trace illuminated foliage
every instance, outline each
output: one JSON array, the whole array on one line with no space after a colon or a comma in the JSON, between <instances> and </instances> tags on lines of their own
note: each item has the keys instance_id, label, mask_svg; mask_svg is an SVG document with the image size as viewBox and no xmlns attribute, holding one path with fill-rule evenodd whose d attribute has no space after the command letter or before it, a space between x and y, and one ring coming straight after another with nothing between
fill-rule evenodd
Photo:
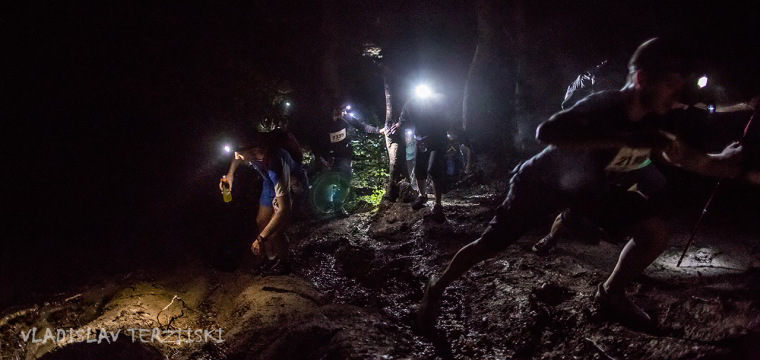
<instances>
[{"instance_id":1,"label":"illuminated foliage","mask_svg":"<svg viewBox=\"0 0 760 360\"><path fill-rule=\"evenodd\" d=\"M353 138L352 143L354 151L353 161L353 173L352 186L358 195L356 200L365 201L373 205L378 205L384 194L384 187L388 177L388 158L386 149L384 136L380 136L376 134L368 134L361 132L357 132ZM373 121L376 125L379 120Z\"/></svg>"}]
</instances>

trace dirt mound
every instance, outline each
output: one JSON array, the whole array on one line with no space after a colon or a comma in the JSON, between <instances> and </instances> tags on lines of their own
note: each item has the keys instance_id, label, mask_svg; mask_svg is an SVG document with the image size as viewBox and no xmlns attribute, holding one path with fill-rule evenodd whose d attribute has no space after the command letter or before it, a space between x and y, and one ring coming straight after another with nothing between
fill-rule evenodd
<instances>
[{"instance_id":1,"label":"dirt mound","mask_svg":"<svg viewBox=\"0 0 760 360\"><path fill-rule=\"evenodd\" d=\"M0 322L3 357L32 359L115 358L118 353L130 358L215 359L352 359L375 358L539 359L620 359L624 358L689 359L755 359L760 351L760 303L759 238L739 232L726 235L721 229L705 229L682 268L674 265L685 239L683 233L675 237L672 247L627 290L635 301L659 321L660 327L646 332L630 330L601 314L592 303L592 293L613 267L622 244L563 241L549 257L538 257L528 250L538 236L528 236L495 257L475 267L444 293L437 334L425 338L414 332L415 309L429 275L440 273L457 250L480 235L501 199L497 189L482 186L453 191L445 197L446 222L438 223L430 218L430 207L414 212L403 202L386 205L379 211L354 215L344 219L301 223L291 230L294 273L288 276L260 276L248 264L232 272L220 272L200 266L182 268L170 273L134 274L52 298L47 302L7 311ZM41 340L45 329L94 329L92 337L121 331L122 337L108 345L74 341L61 344L25 341L18 335L36 327ZM157 329L161 331L200 329L212 332L206 341L177 341L181 334L148 333L129 336L129 329ZM88 339L85 332L74 340Z\"/></svg>"}]
</instances>

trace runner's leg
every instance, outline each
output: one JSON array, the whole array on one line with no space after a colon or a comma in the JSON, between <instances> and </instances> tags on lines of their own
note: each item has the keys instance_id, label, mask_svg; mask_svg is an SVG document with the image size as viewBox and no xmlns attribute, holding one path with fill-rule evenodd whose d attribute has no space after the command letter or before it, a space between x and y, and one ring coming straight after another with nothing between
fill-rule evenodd
<instances>
[{"instance_id":1,"label":"runner's leg","mask_svg":"<svg viewBox=\"0 0 760 360\"><path fill-rule=\"evenodd\" d=\"M626 286L658 257L666 248L671 235L671 231L667 223L661 219L652 217L644 220L635 226L633 233L634 237L625 246L621 252L617 263L614 269L604 284L604 289L610 293L623 293Z\"/></svg>"}]
</instances>

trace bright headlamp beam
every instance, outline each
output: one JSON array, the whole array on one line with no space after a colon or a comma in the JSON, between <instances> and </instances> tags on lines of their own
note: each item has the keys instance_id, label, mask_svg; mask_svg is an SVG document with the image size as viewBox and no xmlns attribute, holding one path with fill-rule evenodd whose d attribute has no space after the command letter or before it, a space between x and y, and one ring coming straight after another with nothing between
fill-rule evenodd
<instances>
[{"instance_id":1,"label":"bright headlamp beam","mask_svg":"<svg viewBox=\"0 0 760 360\"><path fill-rule=\"evenodd\" d=\"M433 93L432 89L428 86L424 84L422 84L415 87L415 96L418 98L423 99L431 97Z\"/></svg>"},{"instance_id":2,"label":"bright headlamp beam","mask_svg":"<svg viewBox=\"0 0 760 360\"><path fill-rule=\"evenodd\" d=\"M707 85L708 81L708 80L707 76L703 76L699 78L697 84L700 87L698 88L703 88Z\"/></svg>"}]
</instances>

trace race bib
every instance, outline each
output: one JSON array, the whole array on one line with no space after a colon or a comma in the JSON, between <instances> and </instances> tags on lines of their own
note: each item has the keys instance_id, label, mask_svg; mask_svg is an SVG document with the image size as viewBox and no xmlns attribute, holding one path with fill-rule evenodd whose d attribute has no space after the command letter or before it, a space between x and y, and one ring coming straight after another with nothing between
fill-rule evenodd
<instances>
[{"instance_id":1,"label":"race bib","mask_svg":"<svg viewBox=\"0 0 760 360\"><path fill-rule=\"evenodd\" d=\"M651 149L635 148L629 148L625 147L620 149L616 156L613 159L607 166L605 170L619 172L626 172L642 168L651 162L650 157Z\"/></svg>"},{"instance_id":2,"label":"race bib","mask_svg":"<svg viewBox=\"0 0 760 360\"><path fill-rule=\"evenodd\" d=\"M339 142L345 139L346 139L346 129L344 128L339 131L331 133L330 134L330 142L333 143Z\"/></svg>"}]
</instances>

